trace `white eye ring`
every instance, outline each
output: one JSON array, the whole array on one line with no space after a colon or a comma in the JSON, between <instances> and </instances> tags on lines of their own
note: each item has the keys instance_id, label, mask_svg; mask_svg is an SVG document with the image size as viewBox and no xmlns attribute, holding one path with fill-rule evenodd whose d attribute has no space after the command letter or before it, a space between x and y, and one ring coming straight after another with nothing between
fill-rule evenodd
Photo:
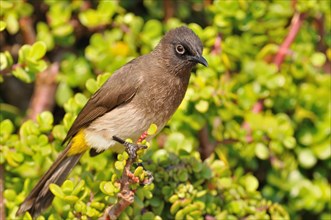
<instances>
[{"instance_id":1,"label":"white eye ring","mask_svg":"<svg viewBox=\"0 0 331 220\"><path fill-rule=\"evenodd\" d=\"M176 45L176 52L179 54L184 54L185 53L185 49L182 45L178 44L180 45Z\"/></svg>"}]
</instances>

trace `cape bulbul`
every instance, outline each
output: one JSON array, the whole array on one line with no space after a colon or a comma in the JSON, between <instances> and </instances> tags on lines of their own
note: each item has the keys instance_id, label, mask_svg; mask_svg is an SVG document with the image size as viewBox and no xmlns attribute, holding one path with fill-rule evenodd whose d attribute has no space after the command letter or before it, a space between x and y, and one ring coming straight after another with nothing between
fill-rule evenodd
<instances>
[{"instance_id":1,"label":"cape bulbul","mask_svg":"<svg viewBox=\"0 0 331 220\"><path fill-rule=\"evenodd\" d=\"M61 185L69 173L86 151L90 149L90 154L95 155L109 148L118 152L125 150L123 146L113 139L113 135L125 139L130 138L135 142L149 127L153 123L157 125L159 131L163 128L180 104L186 92L192 68L199 62L207 67L207 62L202 56L203 47L201 41L193 31L184 26L172 30L167 33L153 51L148 54L138 57L117 70L89 100L77 117L63 142L68 144L53 164L40 180L18 209L17 214L22 214L27 211L33 216L39 215L41 211L50 205L54 197L49 188L50 183Z\"/></svg>"}]
</instances>

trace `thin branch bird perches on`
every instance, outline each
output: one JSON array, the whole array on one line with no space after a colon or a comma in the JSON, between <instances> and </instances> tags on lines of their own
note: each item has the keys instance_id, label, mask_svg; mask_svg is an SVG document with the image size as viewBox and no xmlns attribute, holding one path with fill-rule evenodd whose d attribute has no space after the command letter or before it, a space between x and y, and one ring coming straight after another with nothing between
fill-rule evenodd
<instances>
[{"instance_id":1,"label":"thin branch bird perches on","mask_svg":"<svg viewBox=\"0 0 331 220\"><path fill-rule=\"evenodd\" d=\"M116 136L113 136L113 139L126 147L126 151L129 155L129 157L126 161L125 167L124 167L122 176L119 180L120 186L120 191L118 194L118 202L106 208L103 215L99 220L113 220L117 219L124 210L134 202L134 198L135 194L130 188L131 184L139 183L139 178L135 176L130 170L133 164L137 159L137 151L141 149L145 149L148 147L140 144L147 136L147 132L144 132L140 137L137 144L127 142ZM149 180L143 182L142 184L147 184L151 183L153 178L152 175L148 175Z\"/></svg>"}]
</instances>

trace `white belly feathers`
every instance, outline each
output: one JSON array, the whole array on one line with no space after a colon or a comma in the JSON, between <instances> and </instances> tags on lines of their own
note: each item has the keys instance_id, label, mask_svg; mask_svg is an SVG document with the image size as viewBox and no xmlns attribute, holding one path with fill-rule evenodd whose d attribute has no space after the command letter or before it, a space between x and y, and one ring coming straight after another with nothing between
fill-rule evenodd
<instances>
[{"instance_id":1,"label":"white belly feathers","mask_svg":"<svg viewBox=\"0 0 331 220\"><path fill-rule=\"evenodd\" d=\"M114 135L124 139L129 138L136 142L141 135L141 134L147 130L151 123L154 123L151 116L145 116L137 109L131 108L127 105L123 105L112 110L94 121L85 131L86 140L89 146L93 148L98 152L111 148L116 152L120 152L124 150L124 147L119 144L112 139Z\"/></svg>"}]
</instances>

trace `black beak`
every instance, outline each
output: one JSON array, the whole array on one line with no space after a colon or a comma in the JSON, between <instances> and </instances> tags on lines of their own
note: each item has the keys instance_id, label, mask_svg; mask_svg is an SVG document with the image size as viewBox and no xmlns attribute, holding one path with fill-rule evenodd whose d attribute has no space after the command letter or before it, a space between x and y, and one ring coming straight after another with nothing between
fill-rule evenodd
<instances>
[{"instance_id":1,"label":"black beak","mask_svg":"<svg viewBox=\"0 0 331 220\"><path fill-rule=\"evenodd\" d=\"M208 67L208 63L204 57L202 56L192 56L191 55L190 60L201 64L207 67Z\"/></svg>"}]
</instances>

